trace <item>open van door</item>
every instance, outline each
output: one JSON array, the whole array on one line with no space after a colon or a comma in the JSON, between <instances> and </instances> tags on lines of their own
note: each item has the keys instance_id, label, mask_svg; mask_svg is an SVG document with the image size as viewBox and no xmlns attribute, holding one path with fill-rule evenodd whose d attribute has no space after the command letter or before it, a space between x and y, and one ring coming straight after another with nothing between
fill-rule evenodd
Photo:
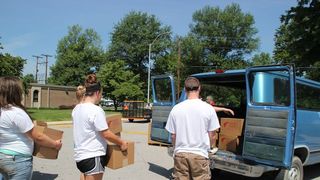
<instances>
[{"instance_id":1,"label":"open van door","mask_svg":"<svg viewBox=\"0 0 320 180\"><path fill-rule=\"evenodd\" d=\"M166 143L171 143L171 137L167 131L165 129L166 123L170 112L172 108L176 103L175 89L175 85L173 76L169 75L164 75L160 76L154 76L151 78L152 82L152 92L153 98L152 115L151 130L150 137L151 135L151 140Z\"/></svg>"},{"instance_id":2,"label":"open van door","mask_svg":"<svg viewBox=\"0 0 320 180\"><path fill-rule=\"evenodd\" d=\"M242 153L244 158L254 162L276 167L285 168L290 168L292 163L296 121L295 78L294 66L287 66L260 66L247 68L246 73L247 103L248 101L244 137L243 151Z\"/></svg>"}]
</instances>

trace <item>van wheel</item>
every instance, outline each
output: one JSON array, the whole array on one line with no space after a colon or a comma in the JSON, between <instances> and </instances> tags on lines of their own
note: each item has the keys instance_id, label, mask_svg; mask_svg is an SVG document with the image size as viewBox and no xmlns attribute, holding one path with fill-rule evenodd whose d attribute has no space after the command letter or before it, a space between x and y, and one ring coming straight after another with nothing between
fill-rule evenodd
<instances>
[{"instance_id":1,"label":"van wheel","mask_svg":"<svg viewBox=\"0 0 320 180\"><path fill-rule=\"evenodd\" d=\"M289 170L285 169L281 169L276 178L276 180L303 180L303 166L301 161L299 157L295 156L294 155L292 163L292 166Z\"/></svg>"},{"instance_id":2,"label":"van wheel","mask_svg":"<svg viewBox=\"0 0 320 180\"><path fill-rule=\"evenodd\" d=\"M133 119L129 119L128 118L129 122L133 122L135 120Z\"/></svg>"}]
</instances>

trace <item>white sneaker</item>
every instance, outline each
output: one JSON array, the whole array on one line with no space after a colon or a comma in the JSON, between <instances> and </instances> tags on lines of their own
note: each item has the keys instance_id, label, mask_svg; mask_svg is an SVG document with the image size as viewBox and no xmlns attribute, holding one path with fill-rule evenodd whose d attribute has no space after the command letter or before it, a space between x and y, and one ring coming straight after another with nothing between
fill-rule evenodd
<instances>
[{"instance_id":1,"label":"white sneaker","mask_svg":"<svg viewBox=\"0 0 320 180\"><path fill-rule=\"evenodd\" d=\"M218 148L216 147L212 148L214 149L209 150L210 155L211 154L215 154L218 150Z\"/></svg>"}]
</instances>

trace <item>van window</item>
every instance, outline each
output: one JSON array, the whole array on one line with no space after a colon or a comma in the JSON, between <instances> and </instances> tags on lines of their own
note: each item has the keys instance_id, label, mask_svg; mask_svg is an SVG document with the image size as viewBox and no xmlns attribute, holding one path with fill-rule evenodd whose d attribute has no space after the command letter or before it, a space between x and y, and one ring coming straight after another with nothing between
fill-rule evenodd
<instances>
[{"instance_id":1,"label":"van window","mask_svg":"<svg viewBox=\"0 0 320 180\"><path fill-rule=\"evenodd\" d=\"M297 107L302 109L319 110L320 110L320 89L315 87L309 86L302 84L297 84Z\"/></svg>"},{"instance_id":2,"label":"van window","mask_svg":"<svg viewBox=\"0 0 320 180\"><path fill-rule=\"evenodd\" d=\"M206 100L207 95L208 96L212 96L214 101L217 106L240 107L241 103L244 103L241 101L245 101L245 91L246 90L233 87L229 87L213 84L205 84L205 82L201 82L201 92L200 97L201 95L202 100Z\"/></svg>"},{"instance_id":3,"label":"van window","mask_svg":"<svg viewBox=\"0 0 320 180\"><path fill-rule=\"evenodd\" d=\"M290 89L289 76L287 71L273 71L271 72L254 72L250 73L249 77L250 77L249 81L251 95L250 99L251 103L258 105L290 106Z\"/></svg>"},{"instance_id":4,"label":"van window","mask_svg":"<svg viewBox=\"0 0 320 180\"><path fill-rule=\"evenodd\" d=\"M171 82L169 78L165 78L167 79L156 79L154 83L155 93L156 97L158 102L170 102L172 101L172 97Z\"/></svg>"},{"instance_id":5,"label":"van window","mask_svg":"<svg viewBox=\"0 0 320 180\"><path fill-rule=\"evenodd\" d=\"M205 101L208 96L212 96L214 103L215 106L224 107L234 110L235 116L232 117L243 118L246 116L246 109L247 105L246 98L246 94L244 76L242 77L243 79L239 78L237 82L233 81L236 79L234 76L226 77L227 76L224 77L219 79L219 81L214 81L210 80L213 78L201 79L199 79L201 83L201 91L200 96L203 101ZM222 112L218 112L217 114L219 118L224 117L228 117L230 116L226 113Z\"/></svg>"}]
</instances>

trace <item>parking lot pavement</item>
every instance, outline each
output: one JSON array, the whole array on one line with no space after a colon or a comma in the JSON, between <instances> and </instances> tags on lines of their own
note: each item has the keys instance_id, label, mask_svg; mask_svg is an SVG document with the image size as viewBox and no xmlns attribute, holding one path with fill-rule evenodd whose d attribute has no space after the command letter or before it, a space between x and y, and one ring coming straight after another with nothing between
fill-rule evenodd
<instances>
[{"instance_id":1,"label":"parking lot pavement","mask_svg":"<svg viewBox=\"0 0 320 180\"><path fill-rule=\"evenodd\" d=\"M135 180L151 180L149 179L157 180L168 179L172 171L173 163L172 157L167 154L167 147L154 146L148 145L147 141L148 123L146 122L128 123L127 121L123 121L123 132L120 134L123 139L135 142L135 160L134 164L115 170L106 168L103 179L114 180L114 179L121 180L128 180L126 179ZM65 124L59 125L49 124L49 128L59 129L64 131L63 138L63 146L60 152L57 160L48 160L34 157L33 180L62 180L79 179L80 174L76 167L73 157L73 142L72 126L66 122Z\"/></svg>"}]
</instances>

